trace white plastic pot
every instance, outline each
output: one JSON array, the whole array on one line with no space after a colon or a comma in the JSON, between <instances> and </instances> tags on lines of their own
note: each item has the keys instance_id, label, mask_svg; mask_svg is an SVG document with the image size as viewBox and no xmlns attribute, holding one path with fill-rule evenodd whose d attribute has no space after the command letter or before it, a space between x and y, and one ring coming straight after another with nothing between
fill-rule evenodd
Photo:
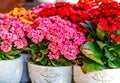
<instances>
[{"instance_id":1,"label":"white plastic pot","mask_svg":"<svg viewBox=\"0 0 120 83\"><path fill-rule=\"evenodd\" d=\"M60 67L56 67L42 66L37 65L28 63L29 74L31 79L32 83L71 83L72 81L72 66L66 66Z\"/></svg>"},{"instance_id":2,"label":"white plastic pot","mask_svg":"<svg viewBox=\"0 0 120 83\"><path fill-rule=\"evenodd\" d=\"M19 58L12 60L4 60L0 61L0 83L19 83L21 79L23 70L23 58L21 55Z\"/></svg>"},{"instance_id":3,"label":"white plastic pot","mask_svg":"<svg viewBox=\"0 0 120 83\"><path fill-rule=\"evenodd\" d=\"M90 72L86 74L82 72L82 71L80 66L76 66L75 64L74 69L74 82L77 83L120 83L120 69L105 69L101 71Z\"/></svg>"}]
</instances>

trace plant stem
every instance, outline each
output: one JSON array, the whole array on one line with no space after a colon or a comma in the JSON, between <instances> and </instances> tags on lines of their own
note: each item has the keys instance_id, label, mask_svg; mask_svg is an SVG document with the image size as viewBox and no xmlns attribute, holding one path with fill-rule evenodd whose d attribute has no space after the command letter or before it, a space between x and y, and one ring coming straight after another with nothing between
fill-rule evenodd
<instances>
[{"instance_id":1,"label":"plant stem","mask_svg":"<svg viewBox=\"0 0 120 83\"><path fill-rule=\"evenodd\" d=\"M53 63L51 59L51 62L53 66L57 66L54 62Z\"/></svg>"}]
</instances>

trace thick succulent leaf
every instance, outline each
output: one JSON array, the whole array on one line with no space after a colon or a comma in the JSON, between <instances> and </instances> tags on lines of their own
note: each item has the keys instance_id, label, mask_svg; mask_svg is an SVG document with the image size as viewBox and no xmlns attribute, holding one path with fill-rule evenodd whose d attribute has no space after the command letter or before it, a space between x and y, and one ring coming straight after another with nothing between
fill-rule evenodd
<instances>
[{"instance_id":1,"label":"thick succulent leaf","mask_svg":"<svg viewBox=\"0 0 120 83\"><path fill-rule=\"evenodd\" d=\"M86 22L91 30L95 32L96 31L96 27L95 24L89 21L86 21Z\"/></svg>"},{"instance_id":2,"label":"thick succulent leaf","mask_svg":"<svg viewBox=\"0 0 120 83\"><path fill-rule=\"evenodd\" d=\"M95 24L93 24L93 23L89 21L84 21L87 23L80 23L81 25L87 29L88 29L88 31L91 35L95 36L96 28Z\"/></svg>"},{"instance_id":3,"label":"thick succulent leaf","mask_svg":"<svg viewBox=\"0 0 120 83\"><path fill-rule=\"evenodd\" d=\"M110 59L111 58L115 57L114 54L109 51L110 52L105 53L105 56Z\"/></svg>"},{"instance_id":4,"label":"thick succulent leaf","mask_svg":"<svg viewBox=\"0 0 120 83\"><path fill-rule=\"evenodd\" d=\"M35 44L31 44L30 46L32 50L39 50L39 46Z\"/></svg>"},{"instance_id":5,"label":"thick succulent leaf","mask_svg":"<svg viewBox=\"0 0 120 83\"><path fill-rule=\"evenodd\" d=\"M20 51L16 50L11 50L11 51L6 53L6 55L13 55L11 56L16 55L20 54Z\"/></svg>"},{"instance_id":6,"label":"thick succulent leaf","mask_svg":"<svg viewBox=\"0 0 120 83\"><path fill-rule=\"evenodd\" d=\"M48 47L49 41L45 40L43 42L39 43L40 50L46 49Z\"/></svg>"},{"instance_id":7,"label":"thick succulent leaf","mask_svg":"<svg viewBox=\"0 0 120 83\"><path fill-rule=\"evenodd\" d=\"M99 49L101 48L98 48L97 44L93 42L89 42L85 43L85 44L81 46L81 52L88 58L102 65L104 64L102 61L103 54L101 50Z\"/></svg>"},{"instance_id":8,"label":"thick succulent leaf","mask_svg":"<svg viewBox=\"0 0 120 83\"><path fill-rule=\"evenodd\" d=\"M48 53L48 49L44 49L39 51L43 54L47 54Z\"/></svg>"},{"instance_id":9,"label":"thick succulent leaf","mask_svg":"<svg viewBox=\"0 0 120 83\"><path fill-rule=\"evenodd\" d=\"M111 61L108 61L108 66L112 68L116 68L117 67L115 63Z\"/></svg>"},{"instance_id":10,"label":"thick succulent leaf","mask_svg":"<svg viewBox=\"0 0 120 83\"><path fill-rule=\"evenodd\" d=\"M40 61L40 66L41 64L45 66L47 66L45 65L49 66L47 65L49 61L48 62L48 58L43 58L41 62Z\"/></svg>"},{"instance_id":11,"label":"thick succulent leaf","mask_svg":"<svg viewBox=\"0 0 120 83\"><path fill-rule=\"evenodd\" d=\"M115 47L114 46L114 50L120 57L120 46L119 45Z\"/></svg>"},{"instance_id":12,"label":"thick succulent leaf","mask_svg":"<svg viewBox=\"0 0 120 83\"><path fill-rule=\"evenodd\" d=\"M27 47L25 47L21 50L28 52L31 51L31 48Z\"/></svg>"},{"instance_id":13,"label":"thick succulent leaf","mask_svg":"<svg viewBox=\"0 0 120 83\"><path fill-rule=\"evenodd\" d=\"M103 65L101 65L87 58L84 58L83 60L83 64L81 68L84 73L86 73L90 72L104 69L106 67Z\"/></svg>"},{"instance_id":14,"label":"thick succulent leaf","mask_svg":"<svg viewBox=\"0 0 120 83\"><path fill-rule=\"evenodd\" d=\"M108 66L112 68L119 68L120 66L120 58L116 57L112 58L108 61Z\"/></svg>"},{"instance_id":15,"label":"thick succulent leaf","mask_svg":"<svg viewBox=\"0 0 120 83\"><path fill-rule=\"evenodd\" d=\"M102 29L101 31L101 27L98 25L96 30L96 34L99 39L104 40L105 34L105 33Z\"/></svg>"},{"instance_id":16,"label":"thick succulent leaf","mask_svg":"<svg viewBox=\"0 0 120 83\"><path fill-rule=\"evenodd\" d=\"M39 53L39 46L35 44L31 44L30 46L32 55Z\"/></svg>"},{"instance_id":17,"label":"thick succulent leaf","mask_svg":"<svg viewBox=\"0 0 120 83\"><path fill-rule=\"evenodd\" d=\"M88 28L89 28L88 24L84 23L80 23L83 27Z\"/></svg>"},{"instance_id":18,"label":"thick succulent leaf","mask_svg":"<svg viewBox=\"0 0 120 83\"><path fill-rule=\"evenodd\" d=\"M102 49L107 45L105 44L104 43L100 41L96 41L96 42L100 48L101 49Z\"/></svg>"},{"instance_id":19,"label":"thick succulent leaf","mask_svg":"<svg viewBox=\"0 0 120 83\"><path fill-rule=\"evenodd\" d=\"M1 56L2 60L9 60L6 56L2 54Z\"/></svg>"},{"instance_id":20,"label":"thick succulent leaf","mask_svg":"<svg viewBox=\"0 0 120 83\"><path fill-rule=\"evenodd\" d=\"M117 30L116 32L117 36L120 36L120 30Z\"/></svg>"},{"instance_id":21,"label":"thick succulent leaf","mask_svg":"<svg viewBox=\"0 0 120 83\"><path fill-rule=\"evenodd\" d=\"M5 54L5 57L9 59L10 60L15 59L15 57L7 54Z\"/></svg>"}]
</instances>

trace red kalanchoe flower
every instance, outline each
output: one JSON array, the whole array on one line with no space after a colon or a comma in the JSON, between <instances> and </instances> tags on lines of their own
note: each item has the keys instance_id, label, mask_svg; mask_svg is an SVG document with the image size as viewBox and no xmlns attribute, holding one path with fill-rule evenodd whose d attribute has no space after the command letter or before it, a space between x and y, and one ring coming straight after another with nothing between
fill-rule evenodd
<instances>
[{"instance_id":1,"label":"red kalanchoe flower","mask_svg":"<svg viewBox=\"0 0 120 83\"><path fill-rule=\"evenodd\" d=\"M120 42L120 36L119 36L117 37L116 38L116 42Z\"/></svg>"},{"instance_id":2,"label":"red kalanchoe flower","mask_svg":"<svg viewBox=\"0 0 120 83\"><path fill-rule=\"evenodd\" d=\"M79 2L79 4L83 3L87 4L91 7L95 6L100 4L100 2L107 3L113 2L115 0L79 0L78 4Z\"/></svg>"},{"instance_id":3,"label":"red kalanchoe flower","mask_svg":"<svg viewBox=\"0 0 120 83\"><path fill-rule=\"evenodd\" d=\"M109 29L109 27L106 19L102 18L99 20L99 25L100 25L102 30L104 31L108 31Z\"/></svg>"},{"instance_id":4,"label":"red kalanchoe flower","mask_svg":"<svg viewBox=\"0 0 120 83\"><path fill-rule=\"evenodd\" d=\"M77 28L77 31L85 33L87 32L87 29L82 27L83 26L78 25L80 26Z\"/></svg>"},{"instance_id":5,"label":"red kalanchoe flower","mask_svg":"<svg viewBox=\"0 0 120 83\"><path fill-rule=\"evenodd\" d=\"M113 26L109 26L109 32L113 32L117 30L117 29L116 25L111 25Z\"/></svg>"},{"instance_id":6,"label":"red kalanchoe flower","mask_svg":"<svg viewBox=\"0 0 120 83\"><path fill-rule=\"evenodd\" d=\"M56 8L54 7L50 7L52 8L45 8L41 11L39 12L39 16L44 17L52 16L56 15Z\"/></svg>"}]
</instances>

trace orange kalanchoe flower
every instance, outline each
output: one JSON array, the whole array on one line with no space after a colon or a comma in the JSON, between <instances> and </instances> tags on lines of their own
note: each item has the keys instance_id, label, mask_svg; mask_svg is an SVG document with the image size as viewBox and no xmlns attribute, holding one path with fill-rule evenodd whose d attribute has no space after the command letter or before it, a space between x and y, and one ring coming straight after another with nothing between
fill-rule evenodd
<instances>
[{"instance_id":1,"label":"orange kalanchoe flower","mask_svg":"<svg viewBox=\"0 0 120 83\"><path fill-rule=\"evenodd\" d=\"M7 16L12 16L17 17L23 22L30 25L34 23L33 22L37 16L34 14L30 12L32 11L28 10L24 9L26 8L15 8L7 14L9 15Z\"/></svg>"}]
</instances>

